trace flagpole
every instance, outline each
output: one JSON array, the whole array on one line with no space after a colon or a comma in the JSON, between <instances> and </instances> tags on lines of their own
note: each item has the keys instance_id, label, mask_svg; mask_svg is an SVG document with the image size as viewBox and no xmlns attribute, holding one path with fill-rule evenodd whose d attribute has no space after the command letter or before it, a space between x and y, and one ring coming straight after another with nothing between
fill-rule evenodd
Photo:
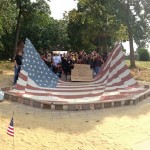
<instances>
[{"instance_id":1,"label":"flagpole","mask_svg":"<svg viewBox=\"0 0 150 150\"><path fill-rule=\"evenodd\" d=\"M13 150L14 150L14 135L13 137ZM13 112L13 119L14 117L14 110Z\"/></svg>"},{"instance_id":2,"label":"flagpole","mask_svg":"<svg viewBox=\"0 0 150 150\"><path fill-rule=\"evenodd\" d=\"M13 138L13 150L14 150L14 136Z\"/></svg>"}]
</instances>

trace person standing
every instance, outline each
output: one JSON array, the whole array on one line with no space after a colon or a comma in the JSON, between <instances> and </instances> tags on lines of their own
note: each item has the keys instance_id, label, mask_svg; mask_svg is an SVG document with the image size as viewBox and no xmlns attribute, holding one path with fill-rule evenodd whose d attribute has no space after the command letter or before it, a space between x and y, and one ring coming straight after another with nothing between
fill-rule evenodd
<instances>
[{"instance_id":1,"label":"person standing","mask_svg":"<svg viewBox=\"0 0 150 150\"><path fill-rule=\"evenodd\" d=\"M96 58L94 60L94 70L96 74L97 75L100 71L101 67L104 62L101 56L97 54Z\"/></svg>"},{"instance_id":2,"label":"person standing","mask_svg":"<svg viewBox=\"0 0 150 150\"><path fill-rule=\"evenodd\" d=\"M22 61L22 57L23 59L22 54L22 50L18 50L16 56L15 55L15 60L14 73L14 85L15 85L18 79L19 73L21 69Z\"/></svg>"}]
</instances>

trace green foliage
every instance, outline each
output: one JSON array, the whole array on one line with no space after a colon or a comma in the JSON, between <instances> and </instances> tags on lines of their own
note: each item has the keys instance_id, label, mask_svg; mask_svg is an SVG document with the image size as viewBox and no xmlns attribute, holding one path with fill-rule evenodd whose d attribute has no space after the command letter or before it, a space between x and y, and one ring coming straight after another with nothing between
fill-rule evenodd
<instances>
[{"instance_id":1,"label":"green foliage","mask_svg":"<svg viewBox=\"0 0 150 150\"><path fill-rule=\"evenodd\" d=\"M1 0L0 3L0 15L1 13L0 18L0 59L5 59L10 57L12 49L13 41L13 37L14 39L13 35L16 22L15 17L16 19L16 14L17 14L15 9L15 5L12 2L12 0Z\"/></svg>"},{"instance_id":2,"label":"green foliage","mask_svg":"<svg viewBox=\"0 0 150 150\"><path fill-rule=\"evenodd\" d=\"M141 48L142 49L138 49L139 57L140 61L149 61L150 59L150 55L147 49Z\"/></svg>"},{"instance_id":3,"label":"green foliage","mask_svg":"<svg viewBox=\"0 0 150 150\"><path fill-rule=\"evenodd\" d=\"M150 30L150 1L148 0L139 1L135 0L79 0L77 10L74 9L70 11L68 15L65 16L64 20L54 20L50 15L51 13L49 5L46 2L46 0L38 0L35 2L31 2L31 0L0 0L0 59L9 58L11 57L14 43L18 40L29 38L33 43L38 50L42 48L46 49L57 48L64 50L72 49L73 50L79 50L83 49L89 52L96 49L99 51L103 51L111 49L116 41L125 42L123 41L130 40L132 44L133 38L137 44L139 48L144 47L145 43L149 40ZM18 19L19 13L21 13L20 21L17 27L18 31L18 39L14 41L16 33L16 26Z\"/></svg>"},{"instance_id":4,"label":"green foliage","mask_svg":"<svg viewBox=\"0 0 150 150\"><path fill-rule=\"evenodd\" d=\"M21 14L21 16L18 28L19 33L18 40L25 40L25 38L29 38L33 43L37 49L38 50L42 49L40 48L48 49L53 47L62 49L62 50L70 48L68 42L67 26L67 22L64 20L54 20L51 16L50 18L50 13L51 13L49 5L47 4L45 0L36 0L38 1L32 3L30 0L1 0L0 3L0 14L2 14L0 17L0 60L5 59L9 59L12 55L12 53L14 42L16 31L16 25L18 18L19 10Z\"/></svg>"},{"instance_id":5,"label":"green foliage","mask_svg":"<svg viewBox=\"0 0 150 150\"><path fill-rule=\"evenodd\" d=\"M34 14L34 18L32 15L26 16L26 17L22 22L22 27L20 31L20 35L22 35L21 39L29 38L34 44L39 51L41 48L48 49L52 47L56 47L57 45L60 49L67 48L68 48L68 43L67 45L68 40L68 36L66 31L67 29L67 25L65 21L63 20L58 20L60 21L55 20L44 13L40 14L42 13L35 12ZM29 32L26 32L27 31Z\"/></svg>"},{"instance_id":6,"label":"green foliage","mask_svg":"<svg viewBox=\"0 0 150 150\"><path fill-rule=\"evenodd\" d=\"M126 27L117 20L115 16L116 9L114 9L115 5L115 1L114 0L110 1L106 0L105 1L101 0L79 0L78 6L77 10L73 10L69 12L68 19L69 24L68 25L68 34L70 39L70 43L73 48L78 48L78 47L82 48L87 47L96 46L99 51L103 51L107 50L113 45L116 40L123 41L123 40L127 40Z\"/></svg>"}]
</instances>

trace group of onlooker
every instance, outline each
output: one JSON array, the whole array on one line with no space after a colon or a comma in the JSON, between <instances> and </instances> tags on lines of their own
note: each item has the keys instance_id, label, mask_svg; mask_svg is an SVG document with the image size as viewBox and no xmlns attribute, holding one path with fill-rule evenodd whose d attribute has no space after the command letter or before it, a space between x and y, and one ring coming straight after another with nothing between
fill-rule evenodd
<instances>
[{"instance_id":1,"label":"group of onlooker","mask_svg":"<svg viewBox=\"0 0 150 150\"><path fill-rule=\"evenodd\" d=\"M40 54L41 58L52 71L61 78L61 75L64 74L67 80L67 76L70 75L71 75L71 69L75 68L74 67L74 64L88 64L93 71L93 76L99 73L102 65L103 64L106 62L108 56L106 51L105 53L104 51L103 55L101 55L95 51L91 52L93 53L88 54L84 51L80 51L79 53L75 52L69 52L62 54L52 53L48 52L44 53L45 52L40 52ZM16 54L15 61L15 70L14 83L15 85L21 68L22 62L22 56L24 44L25 43L21 42L17 44L21 46L20 50L18 49Z\"/></svg>"},{"instance_id":2,"label":"group of onlooker","mask_svg":"<svg viewBox=\"0 0 150 150\"><path fill-rule=\"evenodd\" d=\"M45 55L41 54L41 57L45 62L49 68L51 68L54 73L56 73L61 79L61 75L64 74L67 79L67 75L71 75L71 69L75 68L74 67L74 64L86 64L90 65L90 67L93 71L93 75L95 75L100 72L101 66L106 62L107 58L108 57L107 52L103 52L105 53L102 55L94 51L90 54L85 53L84 51L80 51L79 53L75 52L69 52L62 54L53 53L47 52Z\"/></svg>"}]
</instances>

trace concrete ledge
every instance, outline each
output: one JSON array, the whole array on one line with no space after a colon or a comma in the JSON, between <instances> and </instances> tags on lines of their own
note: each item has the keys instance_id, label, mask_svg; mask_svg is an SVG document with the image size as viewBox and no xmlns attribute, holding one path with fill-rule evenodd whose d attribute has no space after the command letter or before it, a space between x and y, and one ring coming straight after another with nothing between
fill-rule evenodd
<instances>
[{"instance_id":1,"label":"concrete ledge","mask_svg":"<svg viewBox=\"0 0 150 150\"><path fill-rule=\"evenodd\" d=\"M28 105L30 105L30 99L26 99L26 97L23 101L23 104Z\"/></svg>"},{"instance_id":2,"label":"concrete ledge","mask_svg":"<svg viewBox=\"0 0 150 150\"><path fill-rule=\"evenodd\" d=\"M104 108L104 107L102 103L96 103L98 104L94 104L94 109L100 109Z\"/></svg>"},{"instance_id":3,"label":"concrete ledge","mask_svg":"<svg viewBox=\"0 0 150 150\"><path fill-rule=\"evenodd\" d=\"M4 99L9 100L11 100L11 95L8 93L4 92Z\"/></svg>"},{"instance_id":4,"label":"concrete ledge","mask_svg":"<svg viewBox=\"0 0 150 150\"><path fill-rule=\"evenodd\" d=\"M51 109L51 105L49 104L44 104L44 102L42 108L47 109Z\"/></svg>"},{"instance_id":5,"label":"concrete ledge","mask_svg":"<svg viewBox=\"0 0 150 150\"><path fill-rule=\"evenodd\" d=\"M19 103L23 104L24 100L24 98L18 97L18 103Z\"/></svg>"},{"instance_id":6,"label":"concrete ledge","mask_svg":"<svg viewBox=\"0 0 150 150\"><path fill-rule=\"evenodd\" d=\"M15 95L8 92L6 92L12 88L8 87L4 87L6 88L2 88L4 92L4 99L9 100L27 105L38 108L46 109L57 110L77 111L80 110L91 110L107 108L112 107L118 107L122 106L135 105L139 102L150 96L150 89L140 94L136 95L129 99L122 99L103 101L97 101L90 103L76 103L54 102L46 102L34 100L29 98L25 98L18 96Z\"/></svg>"},{"instance_id":7,"label":"concrete ledge","mask_svg":"<svg viewBox=\"0 0 150 150\"><path fill-rule=\"evenodd\" d=\"M83 110L90 110L90 104L83 104L82 107Z\"/></svg>"},{"instance_id":8,"label":"concrete ledge","mask_svg":"<svg viewBox=\"0 0 150 150\"><path fill-rule=\"evenodd\" d=\"M107 108L112 107L112 102L108 102L104 103L104 108Z\"/></svg>"},{"instance_id":9,"label":"concrete ledge","mask_svg":"<svg viewBox=\"0 0 150 150\"><path fill-rule=\"evenodd\" d=\"M114 102L114 107L118 107L122 106L121 101L116 101L118 102Z\"/></svg>"},{"instance_id":10,"label":"concrete ledge","mask_svg":"<svg viewBox=\"0 0 150 150\"><path fill-rule=\"evenodd\" d=\"M35 101L33 101L33 107L40 108L41 106L41 102Z\"/></svg>"},{"instance_id":11,"label":"concrete ledge","mask_svg":"<svg viewBox=\"0 0 150 150\"><path fill-rule=\"evenodd\" d=\"M150 85L144 85L144 88L150 88Z\"/></svg>"},{"instance_id":12,"label":"concrete ledge","mask_svg":"<svg viewBox=\"0 0 150 150\"><path fill-rule=\"evenodd\" d=\"M63 110L63 105L55 105L55 110Z\"/></svg>"},{"instance_id":13,"label":"concrete ledge","mask_svg":"<svg viewBox=\"0 0 150 150\"><path fill-rule=\"evenodd\" d=\"M13 95L11 97L11 101L16 102L18 101L18 97Z\"/></svg>"},{"instance_id":14,"label":"concrete ledge","mask_svg":"<svg viewBox=\"0 0 150 150\"><path fill-rule=\"evenodd\" d=\"M8 91L12 88L10 87L2 87L1 90L5 92L6 91Z\"/></svg>"}]
</instances>

